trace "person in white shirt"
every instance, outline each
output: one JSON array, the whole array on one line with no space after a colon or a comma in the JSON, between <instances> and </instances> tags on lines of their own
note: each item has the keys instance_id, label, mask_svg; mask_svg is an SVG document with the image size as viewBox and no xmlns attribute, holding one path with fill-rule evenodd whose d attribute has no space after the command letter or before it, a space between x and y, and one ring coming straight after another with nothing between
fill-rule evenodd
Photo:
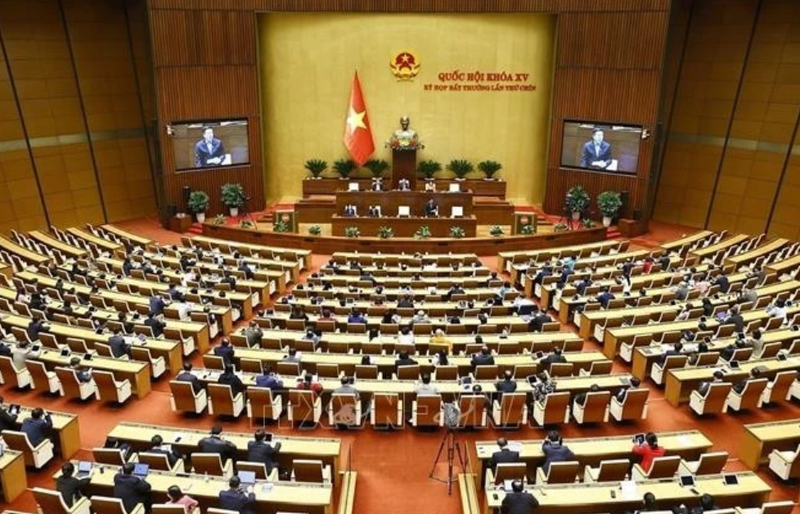
<instances>
[{"instance_id":1,"label":"person in white shirt","mask_svg":"<svg viewBox=\"0 0 800 514\"><path fill-rule=\"evenodd\" d=\"M786 304L784 300L777 300L775 303L767 307L766 311L770 316L781 319L782 324L786 324L787 320L787 313Z\"/></svg>"},{"instance_id":2,"label":"person in white shirt","mask_svg":"<svg viewBox=\"0 0 800 514\"><path fill-rule=\"evenodd\" d=\"M397 343L401 345L415 345L415 340L413 332L407 327L403 327L398 335L397 339Z\"/></svg>"}]
</instances>

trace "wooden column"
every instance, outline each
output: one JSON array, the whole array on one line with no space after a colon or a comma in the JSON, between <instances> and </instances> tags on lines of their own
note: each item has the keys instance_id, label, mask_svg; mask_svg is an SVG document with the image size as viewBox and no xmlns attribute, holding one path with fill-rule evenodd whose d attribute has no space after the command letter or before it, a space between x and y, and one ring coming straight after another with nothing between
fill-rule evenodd
<instances>
[{"instance_id":1,"label":"wooden column","mask_svg":"<svg viewBox=\"0 0 800 514\"><path fill-rule=\"evenodd\" d=\"M392 189L396 189L399 180L406 178L409 182L410 188L413 192L416 188L416 149L412 150L393 150L392 173Z\"/></svg>"}]
</instances>

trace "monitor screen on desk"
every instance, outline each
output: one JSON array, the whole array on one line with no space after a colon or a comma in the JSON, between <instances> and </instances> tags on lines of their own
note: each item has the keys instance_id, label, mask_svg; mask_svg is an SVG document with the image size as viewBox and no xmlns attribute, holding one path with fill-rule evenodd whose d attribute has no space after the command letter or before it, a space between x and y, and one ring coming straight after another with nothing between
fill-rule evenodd
<instances>
[{"instance_id":1,"label":"monitor screen on desk","mask_svg":"<svg viewBox=\"0 0 800 514\"><path fill-rule=\"evenodd\" d=\"M625 174L636 174L637 170L639 150L642 137L642 126L637 126L598 122L580 121L565 121L562 146L561 166L565 168L573 168L592 171Z\"/></svg>"},{"instance_id":2,"label":"monitor screen on desk","mask_svg":"<svg viewBox=\"0 0 800 514\"><path fill-rule=\"evenodd\" d=\"M176 122L168 126L168 135L172 138L176 171L193 171L237 165L249 164L248 123L246 119L236 119L234 120L205 120Z\"/></svg>"}]
</instances>

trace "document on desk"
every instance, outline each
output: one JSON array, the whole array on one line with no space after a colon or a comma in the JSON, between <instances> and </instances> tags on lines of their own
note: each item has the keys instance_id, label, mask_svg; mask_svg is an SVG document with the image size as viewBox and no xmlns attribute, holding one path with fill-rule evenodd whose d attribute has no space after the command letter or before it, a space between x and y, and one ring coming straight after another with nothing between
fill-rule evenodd
<instances>
[{"instance_id":1,"label":"document on desk","mask_svg":"<svg viewBox=\"0 0 800 514\"><path fill-rule=\"evenodd\" d=\"M691 438L687 435L683 434L685 435L679 435L677 439L681 446L685 447L689 447L691 444Z\"/></svg>"},{"instance_id":2,"label":"document on desk","mask_svg":"<svg viewBox=\"0 0 800 514\"><path fill-rule=\"evenodd\" d=\"M521 452L522 450L522 444L519 442L513 441L508 443L508 447L510 451Z\"/></svg>"},{"instance_id":3,"label":"document on desk","mask_svg":"<svg viewBox=\"0 0 800 514\"><path fill-rule=\"evenodd\" d=\"M637 483L631 480L621 481L621 494L623 499L627 500L640 499L640 496L637 491Z\"/></svg>"}]
</instances>

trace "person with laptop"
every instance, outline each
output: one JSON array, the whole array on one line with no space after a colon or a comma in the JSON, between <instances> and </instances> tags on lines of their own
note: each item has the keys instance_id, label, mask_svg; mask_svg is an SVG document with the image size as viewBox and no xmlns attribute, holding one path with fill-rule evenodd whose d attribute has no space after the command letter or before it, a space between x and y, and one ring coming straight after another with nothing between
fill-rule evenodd
<instances>
[{"instance_id":1,"label":"person with laptop","mask_svg":"<svg viewBox=\"0 0 800 514\"><path fill-rule=\"evenodd\" d=\"M71 508L76 501L85 495L84 492L86 487L90 482L93 470L91 462L80 462L78 477L74 477L75 471L75 467L71 462L67 461L61 468L62 474L56 479L56 489L61 495L67 507Z\"/></svg>"},{"instance_id":2,"label":"person with laptop","mask_svg":"<svg viewBox=\"0 0 800 514\"><path fill-rule=\"evenodd\" d=\"M267 442L267 434L263 429L259 429L254 434L254 440L248 442L248 461L255 462L264 463L266 467L267 475L269 475L272 469L278 467L276 457L279 453L281 448L281 443L277 442L274 446Z\"/></svg>"},{"instance_id":3,"label":"person with laptop","mask_svg":"<svg viewBox=\"0 0 800 514\"><path fill-rule=\"evenodd\" d=\"M143 504L148 512L152 503L152 489L150 484L142 478L133 474L137 464L128 462L121 467L120 473L114 476L113 496L117 498L120 498L127 512L133 512L139 504Z\"/></svg>"},{"instance_id":4,"label":"person with laptop","mask_svg":"<svg viewBox=\"0 0 800 514\"><path fill-rule=\"evenodd\" d=\"M0 395L0 433L4 430L17 430L17 422L18 414L9 412L11 411L4 406L4 398Z\"/></svg>"},{"instance_id":5,"label":"person with laptop","mask_svg":"<svg viewBox=\"0 0 800 514\"><path fill-rule=\"evenodd\" d=\"M232 476L229 481L229 489L220 491L219 496L219 508L234 511L240 514L255 514L256 499L252 490L246 492L241 486L241 479L237 476Z\"/></svg>"},{"instance_id":6,"label":"person with laptop","mask_svg":"<svg viewBox=\"0 0 800 514\"><path fill-rule=\"evenodd\" d=\"M198 501L183 493L181 489L176 485L168 487L167 494L168 499L165 504L176 505L182 505L184 508L185 514L192 514L199 505Z\"/></svg>"},{"instance_id":7,"label":"person with laptop","mask_svg":"<svg viewBox=\"0 0 800 514\"><path fill-rule=\"evenodd\" d=\"M664 456L666 451L664 447L659 446L657 436L652 432L648 432L642 441L635 444L632 449L633 453L641 457L641 461L640 465L645 473L649 472L652 466L654 458Z\"/></svg>"}]
</instances>

